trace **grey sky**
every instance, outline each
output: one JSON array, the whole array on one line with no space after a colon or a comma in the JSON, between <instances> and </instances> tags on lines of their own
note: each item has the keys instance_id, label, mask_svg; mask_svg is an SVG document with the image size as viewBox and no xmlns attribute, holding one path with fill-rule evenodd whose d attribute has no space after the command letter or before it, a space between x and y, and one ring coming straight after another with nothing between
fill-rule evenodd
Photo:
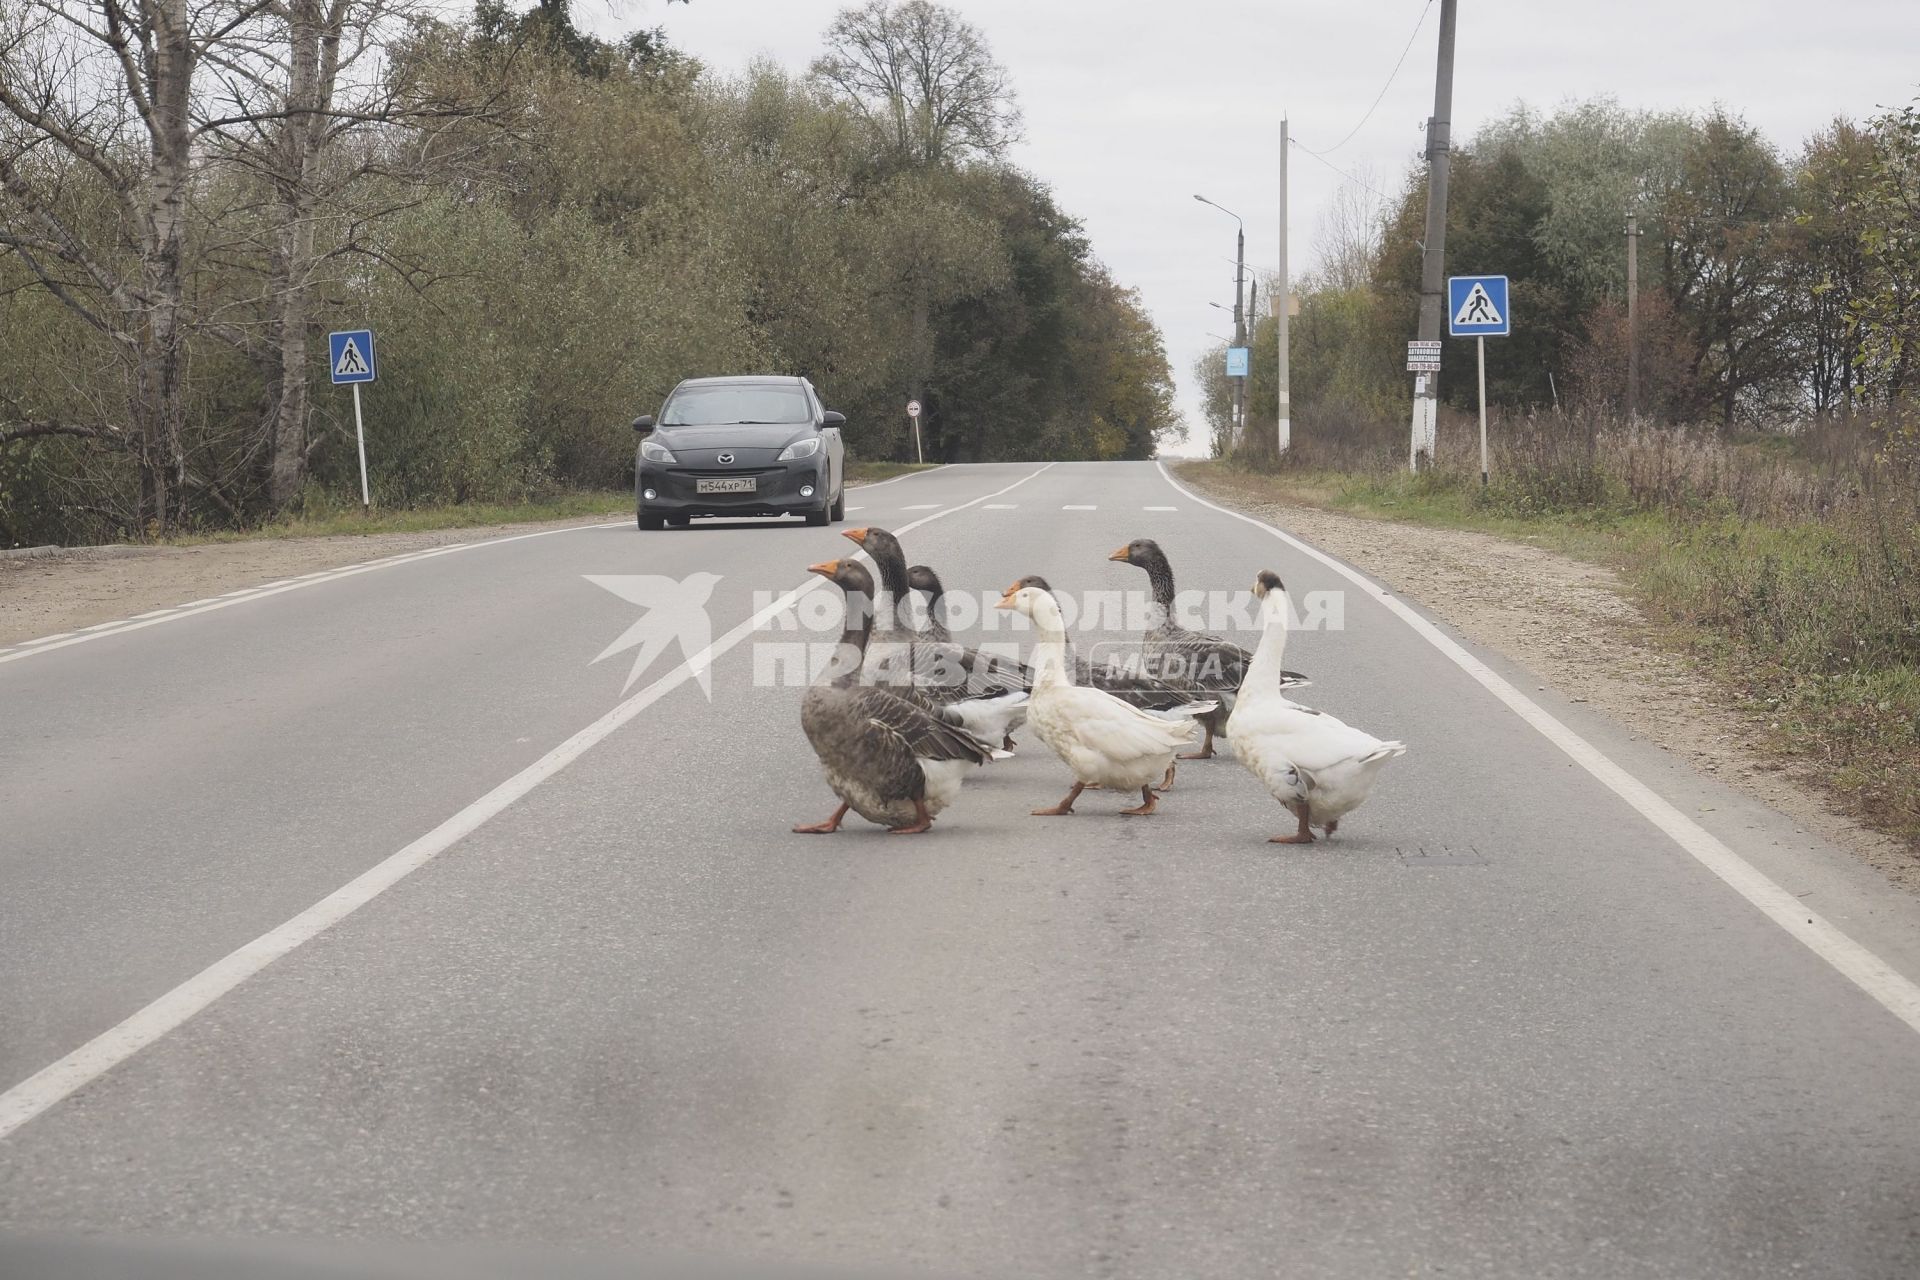
<instances>
[{"instance_id":1,"label":"grey sky","mask_svg":"<svg viewBox=\"0 0 1920 1280\"><path fill-rule=\"evenodd\" d=\"M1370 172L1381 190L1393 192L1420 146L1431 103L1438 0L1273 3L1257 0L949 0L983 32L1013 77L1027 121L1016 161L1053 185L1063 207L1084 220L1096 251L1122 283L1138 287L1165 336L1188 423L1199 423L1191 363L1230 319L1207 304L1232 300L1233 222L1190 198L1200 191L1247 219L1249 263L1268 269L1277 261L1277 121L1284 106L1303 145L1324 149L1348 133L1377 94L1424 8L1427 16L1405 66L1366 126L1330 158L1348 172ZM1838 113L1861 117L1920 93L1920 0L1612 0L1601 4L1464 0L1459 21L1454 130L1462 138L1521 98L1538 107L1607 93L1636 108L1703 110L1721 102L1790 150ZM663 24L672 42L720 70L735 70L760 53L798 69L815 57L838 0L642 0L592 24L604 30ZM1310 265L1317 218L1344 179L1296 150L1293 165L1292 243L1296 269Z\"/></svg>"}]
</instances>

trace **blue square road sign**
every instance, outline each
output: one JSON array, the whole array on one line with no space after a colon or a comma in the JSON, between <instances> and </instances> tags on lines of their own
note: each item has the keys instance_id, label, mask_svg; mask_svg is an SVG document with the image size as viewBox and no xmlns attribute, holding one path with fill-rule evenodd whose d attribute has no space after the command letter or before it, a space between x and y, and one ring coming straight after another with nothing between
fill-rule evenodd
<instances>
[{"instance_id":1,"label":"blue square road sign","mask_svg":"<svg viewBox=\"0 0 1920 1280\"><path fill-rule=\"evenodd\" d=\"M369 383L376 379L376 368L373 335L370 329L334 332L329 334L329 344L331 379L334 384Z\"/></svg>"},{"instance_id":2,"label":"blue square road sign","mask_svg":"<svg viewBox=\"0 0 1920 1280\"><path fill-rule=\"evenodd\" d=\"M1509 336L1511 332L1508 280L1504 275L1450 277L1448 283L1449 334L1456 337L1471 336Z\"/></svg>"}]
</instances>

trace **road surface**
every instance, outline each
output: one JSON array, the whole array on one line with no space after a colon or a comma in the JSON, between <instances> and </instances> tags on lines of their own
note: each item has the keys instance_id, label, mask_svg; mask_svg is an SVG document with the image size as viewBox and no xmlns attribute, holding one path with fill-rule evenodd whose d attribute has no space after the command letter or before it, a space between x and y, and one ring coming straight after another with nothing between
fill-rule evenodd
<instances>
[{"instance_id":1,"label":"road surface","mask_svg":"<svg viewBox=\"0 0 1920 1280\"><path fill-rule=\"evenodd\" d=\"M1271 566L1295 593L1338 592L1345 627L1296 635L1287 663L1315 677L1303 698L1412 749L1332 843L1269 846L1290 820L1231 758L1187 767L1153 819L1117 817L1120 799L1088 793L1071 819L1028 817L1065 791L1064 771L1037 741L977 777L927 838L891 838L855 820L835 838L788 835L834 807L797 725L798 688L754 682L763 646L824 636L750 627L798 588L793 618L834 597L804 566L856 550L829 528L571 529L407 561L55 647L0 653L0 1229L53 1234L519 1242L1016 1276L1914 1276L1920 1259L1920 910L1857 864L1622 733L1270 530L1205 505L1149 463L951 467L850 493L850 522L888 526L956 592L993 593L1029 571L1070 592L1143 589L1144 575L1105 556L1130 537L1158 537L1186 588L1240 591ZM587 576L712 574L710 699L673 646L628 685L633 651L594 661L643 611Z\"/></svg>"}]
</instances>

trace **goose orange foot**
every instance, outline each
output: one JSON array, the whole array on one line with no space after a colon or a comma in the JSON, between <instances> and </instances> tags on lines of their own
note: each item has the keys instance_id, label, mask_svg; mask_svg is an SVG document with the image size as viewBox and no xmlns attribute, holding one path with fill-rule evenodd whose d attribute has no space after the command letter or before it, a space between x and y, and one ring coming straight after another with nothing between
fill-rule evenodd
<instances>
[{"instance_id":1,"label":"goose orange foot","mask_svg":"<svg viewBox=\"0 0 1920 1280\"><path fill-rule=\"evenodd\" d=\"M843 802L826 821L817 824L796 826L792 828L794 834L829 834L837 832L844 817L851 806Z\"/></svg>"},{"instance_id":2,"label":"goose orange foot","mask_svg":"<svg viewBox=\"0 0 1920 1280\"><path fill-rule=\"evenodd\" d=\"M916 820L913 824L889 828L887 834L894 835L919 834L930 830L933 819L926 807L924 799L915 799Z\"/></svg>"},{"instance_id":3,"label":"goose orange foot","mask_svg":"<svg viewBox=\"0 0 1920 1280\"><path fill-rule=\"evenodd\" d=\"M1143 802L1140 806L1124 809L1120 811L1124 816L1151 816L1157 809L1157 798L1153 789L1149 784L1141 788Z\"/></svg>"},{"instance_id":4,"label":"goose orange foot","mask_svg":"<svg viewBox=\"0 0 1920 1280\"><path fill-rule=\"evenodd\" d=\"M1032 816L1061 816L1070 815L1074 812L1072 805L1089 785L1077 781L1067 795L1058 805L1048 808L1031 810Z\"/></svg>"},{"instance_id":5,"label":"goose orange foot","mask_svg":"<svg viewBox=\"0 0 1920 1280\"><path fill-rule=\"evenodd\" d=\"M1269 842L1279 844L1310 844L1316 842L1309 827L1307 809L1303 806L1294 810L1298 823L1298 830L1292 835L1271 837Z\"/></svg>"}]
</instances>

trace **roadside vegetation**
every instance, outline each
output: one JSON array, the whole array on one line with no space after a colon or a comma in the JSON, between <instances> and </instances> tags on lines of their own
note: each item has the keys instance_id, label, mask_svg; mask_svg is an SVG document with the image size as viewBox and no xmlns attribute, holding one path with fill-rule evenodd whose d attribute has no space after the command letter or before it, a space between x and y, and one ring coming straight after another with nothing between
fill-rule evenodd
<instances>
[{"instance_id":1,"label":"roadside vegetation","mask_svg":"<svg viewBox=\"0 0 1920 1280\"><path fill-rule=\"evenodd\" d=\"M1271 317L1256 327L1246 434L1235 446L1230 434L1230 391L1217 350L1198 366L1216 456L1194 478L1263 497L1520 538L1616 568L1663 640L1691 652L1753 716L1757 736L1814 772L1854 814L1920 848L1920 407L1913 402L1913 357L1920 343L1920 110L1900 108L1863 123L1839 118L1788 155L1726 109L1699 116L1637 111L1599 100L1544 115L1520 105L1455 151L1447 249L1449 274L1504 273L1511 279L1515 335L1486 341L1492 483L1481 488L1472 340L1445 342L1438 455L1409 471L1410 375L1403 371L1404 342L1415 333L1425 172L1417 166L1383 196L1378 179L1347 186L1318 230L1316 271L1294 285L1291 450L1275 457L1277 337ZM1629 210L1638 219L1637 382L1630 399L1625 231Z\"/></svg>"},{"instance_id":2,"label":"roadside vegetation","mask_svg":"<svg viewBox=\"0 0 1920 1280\"><path fill-rule=\"evenodd\" d=\"M76 0L26 0L0 8L0 418L0 546L252 528L358 494L351 397L328 383L326 331L372 326L381 376L364 394L372 485L383 507L524 501L631 484L631 421L684 377L737 371L808 375L847 418L850 453L868 462L913 457L904 403L918 397L928 459L1144 458L1176 423L1162 340L1132 291L1110 278L1073 216L1005 157L1021 126L1015 90L982 36L953 10L919 0L871 0L832 21L810 68L760 64L726 75L684 56L664 28L604 42L579 30L566 0L540 0L527 10L485 0L468 16L411 0L344 5L197 3L184 30L162 8L109 6L126 33ZM155 52L122 59L115 38ZM179 118L142 106L181 102Z\"/></svg>"},{"instance_id":3,"label":"roadside vegetation","mask_svg":"<svg viewBox=\"0 0 1920 1280\"><path fill-rule=\"evenodd\" d=\"M1888 447L1885 425L1869 420L1824 423L1790 436L1632 425L1609 415L1536 416L1493 421L1492 482L1482 490L1475 423L1461 416L1443 419L1437 465L1417 476L1407 472L1405 422L1314 413L1298 422L1293 455L1284 469L1217 462L1190 465L1191 478L1225 493L1319 506L1377 518L1478 530L1533 543L1614 568L1664 644L1687 651L1752 715L1756 737L1824 782L1849 812L1920 849L1920 459L1911 448Z\"/></svg>"}]
</instances>

